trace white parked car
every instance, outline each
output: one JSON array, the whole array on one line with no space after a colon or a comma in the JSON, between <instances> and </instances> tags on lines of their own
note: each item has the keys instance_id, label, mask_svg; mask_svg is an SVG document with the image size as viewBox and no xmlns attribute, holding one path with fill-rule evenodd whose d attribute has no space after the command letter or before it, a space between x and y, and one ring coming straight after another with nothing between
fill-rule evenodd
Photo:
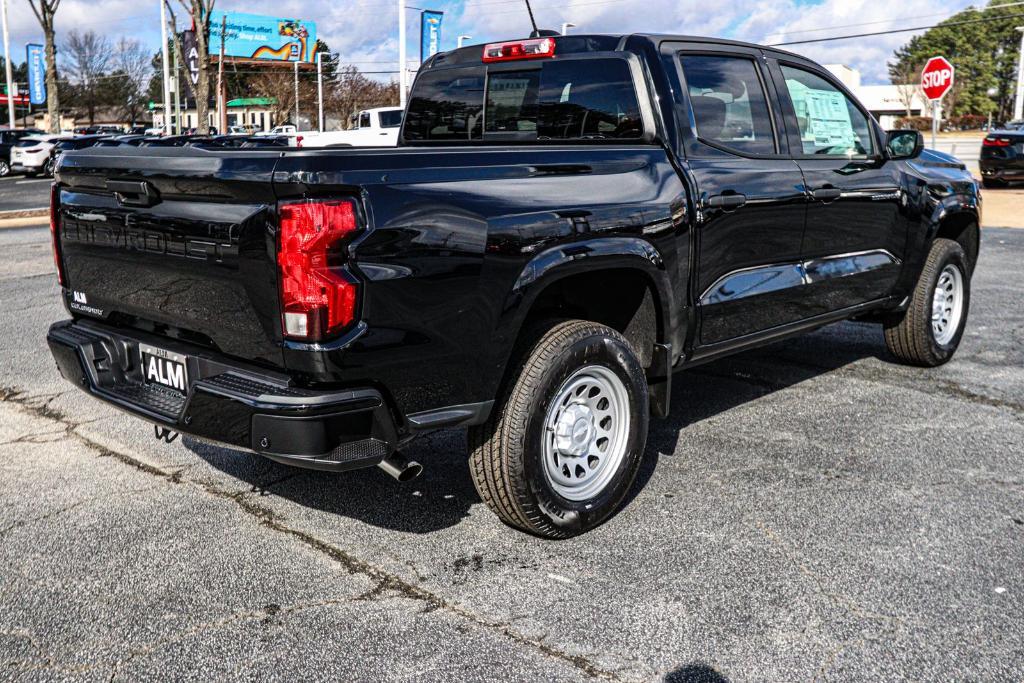
<instances>
[{"instance_id":1,"label":"white parked car","mask_svg":"<svg viewBox=\"0 0 1024 683\"><path fill-rule=\"evenodd\" d=\"M35 135L30 137L25 137L19 140L12 146L10 164L12 173L23 173L30 176L38 175L43 172L50 157L50 152L57 140L62 137L58 135Z\"/></svg>"}]
</instances>

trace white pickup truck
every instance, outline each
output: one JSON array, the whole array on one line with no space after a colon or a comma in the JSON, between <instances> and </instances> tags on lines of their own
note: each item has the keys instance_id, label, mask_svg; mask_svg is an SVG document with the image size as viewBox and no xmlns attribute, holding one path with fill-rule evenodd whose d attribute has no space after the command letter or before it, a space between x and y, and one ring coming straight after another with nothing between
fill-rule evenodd
<instances>
[{"instance_id":1,"label":"white pickup truck","mask_svg":"<svg viewBox=\"0 0 1024 683\"><path fill-rule=\"evenodd\" d=\"M292 145L299 147L338 147L349 146L356 147L397 146L398 136L402 121L403 109L399 107L383 107L360 111L356 118L356 127L350 130L322 132L312 131L300 131L293 125L278 126L264 135L289 137Z\"/></svg>"}]
</instances>

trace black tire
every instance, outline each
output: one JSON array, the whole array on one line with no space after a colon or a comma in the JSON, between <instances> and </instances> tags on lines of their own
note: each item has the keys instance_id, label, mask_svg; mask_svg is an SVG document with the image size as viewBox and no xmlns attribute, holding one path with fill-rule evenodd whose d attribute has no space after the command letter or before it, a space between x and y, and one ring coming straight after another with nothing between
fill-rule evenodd
<instances>
[{"instance_id":1,"label":"black tire","mask_svg":"<svg viewBox=\"0 0 1024 683\"><path fill-rule=\"evenodd\" d=\"M43 177L54 177L55 166L54 161L51 159L44 164L43 171Z\"/></svg>"},{"instance_id":2,"label":"black tire","mask_svg":"<svg viewBox=\"0 0 1024 683\"><path fill-rule=\"evenodd\" d=\"M1003 188L1007 187L1006 181L996 179L984 178L982 180L982 184L984 188L991 189Z\"/></svg>"},{"instance_id":3,"label":"black tire","mask_svg":"<svg viewBox=\"0 0 1024 683\"><path fill-rule=\"evenodd\" d=\"M552 324L543 331L533 335L512 362L521 361L522 372L510 383L486 424L470 428L469 439L471 475L480 497L506 524L546 538L567 538L598 526L618 509L635 479L646 445L649 415L648 392L644 371L629 343L613 329L590 321L571 320ZM601 366L611 371L623 383L628 399L629 425L624 454L605 485L587 500L569 500L558 493L550 482L542 461L548 408L566 381L583 367Z\"/></svg>"},{"instance_id":4,"label":"black tire","mask_svg":"<svg viewBox=\"0 0 1024 683\"><path fill-rule=\"evenodd\" d=\"M970 296L970 268L963 248L955 241L940 238L933 242L918 282L912 294L907 310L899 317L885 323L884 335L887 348L901 362L910 365L929 367L939 366L949 361L955 353L961 340L969 312ZM932 323L932 308L933 296L939 279L944 269L950 265L959 270L963 285L963 307L957 327L951 339L941 345L936 338Z\"/></svg>"},{"instance_id":5,"label":"black tire","mask_svg":"<svg viewBox=\"0 0 1024 683\"><path fill-rule=\"evenodd\" d=\"M6 177L11 174L11 169L9 163L4 160L0 160L0 178Z\"/></svg>"}]
</instances>

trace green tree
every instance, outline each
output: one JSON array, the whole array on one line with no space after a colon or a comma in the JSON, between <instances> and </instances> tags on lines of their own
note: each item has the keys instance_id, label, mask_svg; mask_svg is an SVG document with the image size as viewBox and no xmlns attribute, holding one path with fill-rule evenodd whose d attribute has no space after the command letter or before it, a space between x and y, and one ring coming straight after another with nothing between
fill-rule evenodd
<instances>
[{"instance_id":1,"label":"green tree","mask_svg":"<svg viewBox=\"0 0 1024 683\"><path fill-rule=\"evenodd\" d=\"M991 0L983 9L969 8L950 17L924 33L914 37L896 51L889 67L890 76L895 85L905 85L910 74L919 74L927 59L936 55L943 55L952 62L956 69L956 86L944 99L945 116L968 114L994 115L998 119L1007 119L1011 113L1015 84L1020 35L1014 27L1020 25L1022 14L1019 7L1000 7L1013 0ZM991 97L987 93L992 88L997 93ZM973 21L967 25L960 22Z\"/></svg>"}]
</instances>

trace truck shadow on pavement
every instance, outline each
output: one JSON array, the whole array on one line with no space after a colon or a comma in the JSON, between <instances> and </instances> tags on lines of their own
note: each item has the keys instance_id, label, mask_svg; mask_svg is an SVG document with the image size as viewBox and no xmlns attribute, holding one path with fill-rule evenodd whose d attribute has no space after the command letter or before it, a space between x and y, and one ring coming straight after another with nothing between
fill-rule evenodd
<instances>
[{"instance_id":1,"label":"truck shadow on pavement","mask_svg":"<svg viewBox=\"0 0 1024 683\"><path fill-rule=\"evenodd\" d=\"M254 493L281 497L298 505L333 515L346 516L383 529L424 534L438 531L458 524L480 500L470 478L466 460L465 430L445 430L416 439L402 453L424 465L422 476L402 485L377 468L335 474L303 470L279 464L255 455L185 437L182 444L214 468L249 485ZM662 457L680 461L686 458L685 432L688 427L742 405L753 403L775 392L870 357L886 358L879 325L843 323L800 337L700 366L674 376L671 414L666 420L652 419L644 462L626 502L638 496L655 472Z\"/></svg>"}]
</instances>

